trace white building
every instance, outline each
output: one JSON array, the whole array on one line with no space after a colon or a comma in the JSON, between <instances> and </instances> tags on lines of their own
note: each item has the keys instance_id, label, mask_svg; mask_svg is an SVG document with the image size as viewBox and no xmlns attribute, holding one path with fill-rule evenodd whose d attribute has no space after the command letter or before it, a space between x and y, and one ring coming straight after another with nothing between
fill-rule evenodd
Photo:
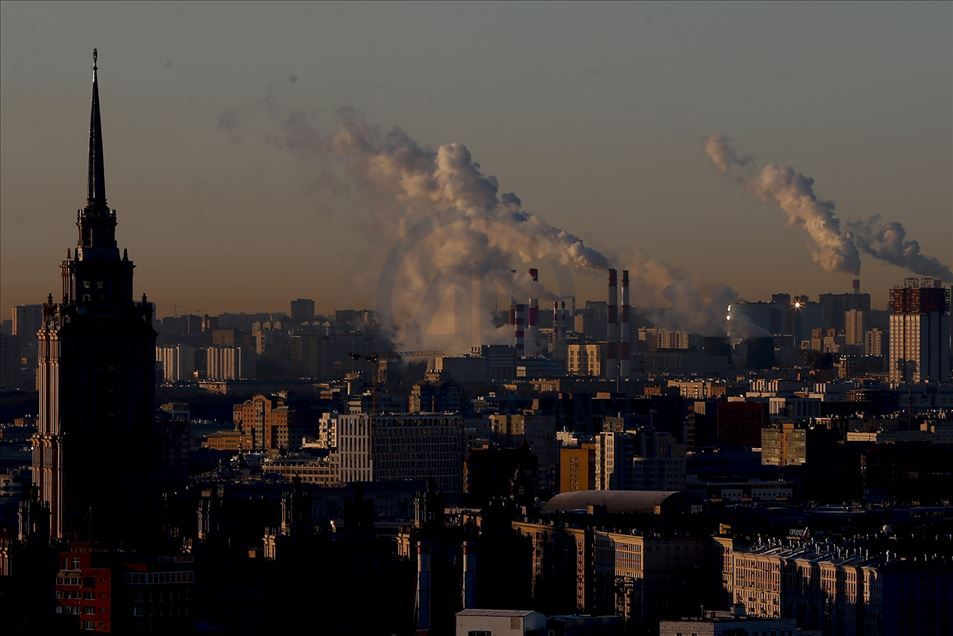
<instances>
[{"instance_id":1,"label":"white building","mask_svg":"<svg viewBox=\"0 0 953 636\"><path fill-rule=\"evenodd\" d=\"M162 378L164 383L178 382L191 379L194 371L194 350L190 347L182 345L156 346L156 360L162 368Z\"/></svg>"},{"instance_id":2,"label":"white building","mask_svg":"<svg viewBox=\"0 0 953 636\"><path fill-rule=\"evenodd\" d=\"M890 316L888 371L890 384L929 382L933 383L949 381L950 372L950 290L941 286L940 280L911 278L906 280L903 287L891 289L891 300L892 312Z\"/></svg>"},{"instance_id":3,"label":"white building","mask_svg":"<svg viewBox=\"0 0 953 636\"><path fill-rule=\"evenodd\" d=\"M539 612L527 610L464 609L456 614L456 636L523 636L529 634L545 633L547 623L546 616Z\"/></svg>"},{"instance_id":4,"label":"white building","mask_svg":"<svg viewBox=\"0 0 953 636\"><path fill-rule=\"evenodd\" d=\"M211 346L206 349L206 378L216 380L232 380L250 378L254 378L254 353L242 347L230 346Z\"/></svg>"}]
</instances>

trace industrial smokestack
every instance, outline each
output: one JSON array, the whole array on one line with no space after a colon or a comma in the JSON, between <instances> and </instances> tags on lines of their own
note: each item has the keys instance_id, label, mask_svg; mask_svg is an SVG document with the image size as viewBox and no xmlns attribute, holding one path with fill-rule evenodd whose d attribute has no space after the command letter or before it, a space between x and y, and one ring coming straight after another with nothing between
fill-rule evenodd
<instances>
[{"instance_id":1,"label":"industrial smokestack","mask_svg":"<svg viewBox=\"0 0 953 636\"><path fill-rule=\"evenodd\" d=\"M476 573L476 563L477 557L470 542L464 541L462 545L463 553L463 574L462 609L476 608L476 589L475 585Z\"/></svg>"},{"instance_id":2,"label":"industrial smokestack","mask_svg":"<svg viewBox=\"0 0 953 636\"><path fill-rule=\"evenodd\" d=\"M524 355L525 349L525 340L526 304L516 302L514 312L514 343L518 357Z\"/></svg>"},{"instance_id":3,"label":"industrial smokestack","mask_svg":"<svg viewBox=\"0 0 953 636\"><path fill-rule=\"evenodd\" d=\"M852 292L855 296L860 294L860 279L855 277L852 281Z\"/></svg>"},{"instance_id":4,"label":"industrial smokestack","mask_svg":"<svg viewBox=\"0 0 953 636\"><path fill-rule=\"evenodd\" d=\"M609 269L607 314L607 356L606 378L615 380L618 376L619 346L618 307L617 270Z\"/></svg>"},{"instance_id":5,"label":"industrial smokestack","mask_svg":"<svg viewBox=\"0 0 953 636\"><path fill-rule=\"evenodd\" d=\"M539 277L537 268L532 268L528 270L532 281L531 288L531 295L529 299L529 308L526 350L526 355L536 355L539 349L538 338L539 291Z\"/></svg>"},{"instance_id":6,"label":"industrial smokestack","mask_svg":"<svg viewBox=\"0 0 953 636\"><path fill-rule=\"evenodd\" d=\"M416 607L417 631L429 630L431 626L430 605L431 586L430 581L431 572L430 561L430 548L422 540L418 542Z\"/></svg>"},{"instance_id":7,"label":"industrial smokestack","mask_svg":"<svg viewBox=\"0 0 953 636\"><path fill-rule=\"evenodd\" d=\"M630 313L629 282L629 274L628 270L623 270L621 286L622 291L621 308L620 369L620 373L621 377L625 378L629 377L631 370L631 340L632 334Z\"/></svg>"},{"instance_id":8,"label":"industrial smokestack","mask_svg":"<svg viewBox=\"0 0 953 636\"><path fill-rule=\"evenodd\" d=\"M564 341L570 329L570 318L566 308L566 302L563 300L561 303L560 315L561 319L561 333Z\"/></svg>"}]
</instances>

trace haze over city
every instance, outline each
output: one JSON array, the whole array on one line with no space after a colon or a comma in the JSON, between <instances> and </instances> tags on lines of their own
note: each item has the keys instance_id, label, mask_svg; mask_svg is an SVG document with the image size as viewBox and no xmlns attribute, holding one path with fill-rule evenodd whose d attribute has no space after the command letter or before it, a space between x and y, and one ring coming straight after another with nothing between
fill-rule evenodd
<instances>
[{"instance_id":1,"label":"haze over city","mask_svg":"<svg viewBox=\"0 0 953 636\"><path fill-rule=\"evenodd\" d=\"M788 166L813 178L818 199L834 201L842 226L880 214L883 222L899 221L921 250L949 265L953 242L953 151L953 70L949 4L718 5L658 4L377 5L309 4L248 5L79 3L63 6L5 3L2 8L2 256L3 313L13 305L38 302L57 286L56 262L69 242L75 195L82 192L82 112L61 106L82 102L87 88L83 53L98 44L112 78L103 88L109 122L104 136L112 203L123 221L122 237L150 267L137 278L137 287L157 301L159 314L281 309L292 295L313 296L324 311L343 305L374 307L379 275L401 229L393 211L322 140L350 120L386 132L398 126L421 147L463 144L484 173L498 178L500 193L517 192L523 208L625 266L651 259L700 280L700 289L726 284L741 298L754 299L782 290L800 294L849 289L851 273L826 271L812 259L811 242L772 201L751 196L712 166L702 151L707 137L722 133L761 164ZM861 254L863 287L883 307L887 288L912 272ZM574 291L583 298L600 296L603 276L574 272ZM635 305L664 304L664 299L640 297L636 289Z\"/></svg>"},{"instance_id":2,"label":"haze over city","mask_svg":"<svg viewBox=\"0 0 953 636\"><path fill-rule=\"evenodd\" d=\"M948 636L953 630L953 2L921 3L370 3L0 3L0 449L0 634L211 634L245 636L301 632L395 636Z\"/></svg>"}]
</instances>

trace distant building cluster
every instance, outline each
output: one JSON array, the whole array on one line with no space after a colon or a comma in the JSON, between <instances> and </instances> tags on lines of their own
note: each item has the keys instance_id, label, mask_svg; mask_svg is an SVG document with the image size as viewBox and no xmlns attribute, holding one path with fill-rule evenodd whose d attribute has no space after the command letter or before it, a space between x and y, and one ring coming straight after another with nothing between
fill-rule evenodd
<instances>
[{"instance_id":1,"label":"distant building cluster","mask_svg":"<svg viewBox=\"0 0 953 636\"><path fill-rule=\"evenodd\" d=\"M911 279L891 290L889 308L875 309L857 281L850 292L809 297L778 292L768 301L731 303L722 333L693 333L670 325L630 295L629 272L609 270L605 299L550 298L543 307L539 270L529 269L530 292L497 312L498 337L461 352L400 349L375 311L349 308L319 315L333 300L296 298L285 313L156 316L147 296L133 298L133 263L116 241L117 214L106 202L98 78L94 70L86 206L77 213L78 242L61 264L62 294L36 305L18 306L0 336L0 583L2 633L265 633L525 635L716 634L862 636L953 634L953 401L949 288L934 279Z\"/></svg>"}]
</instances>

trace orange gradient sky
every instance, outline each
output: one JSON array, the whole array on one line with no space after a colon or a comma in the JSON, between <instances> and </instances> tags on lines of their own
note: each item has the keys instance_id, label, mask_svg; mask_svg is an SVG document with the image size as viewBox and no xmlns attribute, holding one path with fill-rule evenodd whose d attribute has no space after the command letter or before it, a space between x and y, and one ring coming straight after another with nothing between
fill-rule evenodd
<instances>
[{"instance_id":1,"label":"orange gradient sky","mask_svg":"<svg viewBox=\"0 0 953 636\"><path fill-rule=\"evenodd\" d=\"M374 307L377 280L394 240L361 220L351 183L315 187L333 158L303 159L278 142L269 109L300 110L330 123L342 107L358 109L369 122L388 128L397 124L423 144L463 143L504 191L516 191L527 209L613 256L638 251L756 300L777 291L812 294L849 290L849 275L824 273L811 259L805 233L789 227L778 208L759 202L715 172L701 149L705 136L724 132L761 163L789 164L814 178L818 196L835 201L842 220L878 214L901 221L924 251L953 266L953 7L950 3L726 4L223 3L2 3L0 12L0 310L6 319L15 304L37 303L59 288L59 263L75 242L75 213L84 203L91 49L99 46L108 199L119 215L118 240L136 262L136 287L158 303L159 312L287 311L290 298L315 297L319 311L351 306ZM863 260L862 284L883 307L887 288L909 273L868 259ZM578 297L603 299L603 276L576 275Z\"/></svg>"}]
</instances>

